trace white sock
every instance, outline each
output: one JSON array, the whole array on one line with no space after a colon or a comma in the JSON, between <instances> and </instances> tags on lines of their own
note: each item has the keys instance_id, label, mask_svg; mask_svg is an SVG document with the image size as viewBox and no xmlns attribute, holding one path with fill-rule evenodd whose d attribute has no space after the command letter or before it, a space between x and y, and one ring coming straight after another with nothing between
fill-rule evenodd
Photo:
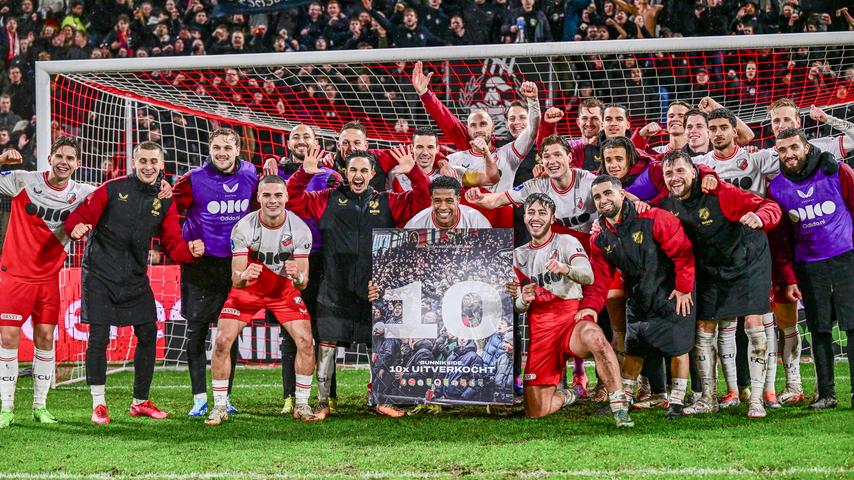
<instances>
[{"instance_id":1,"label":"white sock","mask_svg":"<svg viewBox=\"0 0 854 480\"><path fill-rule=\"evenodd\" d=\"M748 358L751 378L751 395L750 402L753 403L761 402L766 375L767 367L767 356L768 346L764 326L757 326L755 327L746 327L745 332L748 337L750 345Z\"/></svg>"},{"instance_id":2,"label":"white sock","mask_svg":"<svg viewBox=\"0 0 854 480\"><path fill-rule=\"evenodd\" d=\"M783 350L782 354L784 367L786 372L787 386L792 386L801 387L800 361L800 357L802 345L800 332L796 325L783 330L784 339L783 342Z\"/></svg>"},{"instance_id":3,"label":"white sock","mask_svg":"<svg viewBox=\"0 0 854 480\"><path fill-rule=\"evenodd\" d=\"M714 352L714 332L705 332L698 329L697 334L694 354L701 383L701 390L707 398L712 398L716 390L714 375L716 367L716 360Z\"/></svg>"},{"instance_id":4,"label":"white sock","mask_svg":"<svg viewBox=\"0 0 854 480\"><path fill-rule=\"evenodd\" d=\"M220 380L212 379L212 387L215 407L219 407L226 408L228 400L228 379Z\"/></svg>"},{"instance_id":5,"label":"white sock","mask_svg":"<svg viewBox=\"0 0 854 480\"><path fill-rule=\"evenodd\" d=\"M207 400L207 394L205 393L198 393L200 394L195 394L193 395L193 399L194 403L206 402Z\"/></svg>"},{"instance_id":6,"label":"white sock","mask_svg":"<svg viewBox=\"0 0 854 480\"><path fill-rule=\"evenodd\" d=\"M46 398L52 382L55 368L55 359L53 350L41 350L37 348L34 349L33 372L33 385L34 391L33 404L33 408L40 408L46 406Z\"/></svg>"},{"instance_id":7,"label":"white sock","mask_svg":"<svg viewBox=\"0 0 854 480\"><path fill-rule=\"evenodd\" d=\"M90 385L90 391L92 398L93 409L99 405L103 405L106 406L105 393L105 385Z\"/></svg>"},{"instance_id":8,"label":"white sock","mask_svg":"<svg viewBox=\"0 0 854 480\"><path fill-rule=\"evenodd\" d=\"M735 319L721 321L719 325L718 344L718 348L727 387L730 392L738 392L737 379L737 372L735 360L736 354L736 343L735 338L737 327L737 321Z\"/></svg>"},{"instance_id":9,"label":"white sock","mask_svg":"<svg viewBox=\"0 0 854 480\"><path fill-rule=\"evenodd\" d=\"M677 404L682 405L684 402L684 398L687 387L688 379L686 378L674 378L672 379L672 383L669 402L673 404Z\"/></svg>"},{"instance_id":10,"label":"white sock","mask_svg":"<svg viewBox=\"0 0 854 480\"><path fill-rule=\"evenodd\" d=\"M773 313L768 313L763 316L763 322L767 343L767 349L768 353L766 374L764 386L764 391L775 393L776 391L775 385L777 366L777 340L776 329L774 321Z\"/></svg>"},{"instance_id":11,"label":"white sock","mask_svg":"<svg viewBox=\"0 0 854 480\"><path fill-rule=\"evenodd\" d=\"M612 392L608 393L610 408L611 412L614 413L620 410L628 410L628 399L624 391L620 390L622 391Z\"/></svg>"},{"instance_id":12,"label":"white sock","mask_svg":"<svg viewBox=\"0 0 854 480\"><path fill-rule=\"evenodd\" d=\"M296 405L304 405L308 404L311 391L313 376L311 375L305 375L295 374L295 393Z\"/></svg>"},{"instance_id":13,"label":"white sock","mask_svg":"<svg viewBox=\"0 0 854 480\"><path fill-rule=\"evenodd\" d=\"M630 404L632 402L634 395L634 390L637 383L634 379L625 379L625 377L622 381L623 386L623 390L627 398L627 400Z\"/></svg>"},{"instance_id":14,"label":"white sock","mask_svg":"<svg viewBox=\"0 0 854 480\"><path fill-rule=\"evenodd\" d=\"M335 360L336 348L335 344L328 344L322 341L320 344L317 365L318 395L318 402L323 402L327 401L330 395L331 387L331 379L335 371Z\"/></svg>"},{"instance_id":15,"label":"white sock","mask_svg":"<svg viewBox=\"0 0 854 480\"><path fill-rule=\"evenodd\" d=\"M14 411L14 398L18 373L18 353L17 349L10 349L0 348L0 410L5 411Z\"/></svg>"}]
</instances>

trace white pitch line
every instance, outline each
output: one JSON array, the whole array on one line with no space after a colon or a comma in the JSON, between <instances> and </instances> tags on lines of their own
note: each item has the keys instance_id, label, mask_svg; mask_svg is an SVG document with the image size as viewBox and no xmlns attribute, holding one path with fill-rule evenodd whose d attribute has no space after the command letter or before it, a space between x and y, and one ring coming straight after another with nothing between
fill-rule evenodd
<instances>
[{"instance_id":1,"label":"white pitch line","mask_svg":"<svg viewBox=\"0 0 854 480\"><path fill-rule=\"evenodd\" d=\"M761 475L768 476L803 475L807 474L824 475L844 475L854 473L854 467L802 467L747 469L729 468L651 468L627 468L608 470L597 470L591 469L552 471L541 470L522 472L514 470L492 471L465 471L464 475L469 478L489 478L497 476L505 476L523 478L543 478L556 476L602 478L621 476L645 476L656 475L672 477L677 476L699 477L714 476L746 477L751 478ZM458 477L461 473L436 471L414 471L362 472L352 475L342 475L337 472L304 474L290 473L269 474L236 472L171 473L118 474L114 472L91 474L51 473L0 473L0 479L47 480L153 480L157 479L172 480L188 480L192 479L211 480L222 478L239 478L253 480L267 480L314 479L345 476L343 477L365 479L406 478L439 478Z\"/></svg>"}]
</instances>

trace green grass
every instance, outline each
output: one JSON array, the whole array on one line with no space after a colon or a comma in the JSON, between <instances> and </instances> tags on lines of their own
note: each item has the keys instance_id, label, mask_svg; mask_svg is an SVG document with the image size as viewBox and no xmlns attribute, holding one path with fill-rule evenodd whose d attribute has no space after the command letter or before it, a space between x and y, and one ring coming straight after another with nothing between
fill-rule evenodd
<instances>
[{"instance_id":1,"label":"green grass","mask_svg":"<svg viewBox=\"0 0 854 480\"><path fill-rule=\"evenodd\" d=\"M242 411L227 424L213 428L185 416L191 404L187 372L157 371L151 398L174 417L161 421L131 418L126 411L131 397L132 372L109 376L107 395L114 424L106 426L90 425L91 401L85 383L52 390L47 404L62 423L55 425L36 425L30 417L31 379L21 379L18 386L16 425L0 432L0 478L14 478L25 473L31 478L161 478L194 478L204 473L205 478L328 477L512 478L516 477L655 478L854 478L854 412L850 407L847 367L839 363L836 368L840 406L832 411L814 413L798 406L770 412L765 420L747 421L745 406L702 418L684 418L674 422L665 420L663 409L632 414L637 426L631 431L616 431L610 415L595 415L596 405L581 404L542 420L488 417L482 409L470 409L428 418L387 419L370 414L363 405L366 370L343 370L339 377L341 414L322 423L304 424L278 414L282 404L279 369L244 368L237 372L233 402ZM805 384L814 384L810 365L804 365Z\"/></svg>"}]
</instances>

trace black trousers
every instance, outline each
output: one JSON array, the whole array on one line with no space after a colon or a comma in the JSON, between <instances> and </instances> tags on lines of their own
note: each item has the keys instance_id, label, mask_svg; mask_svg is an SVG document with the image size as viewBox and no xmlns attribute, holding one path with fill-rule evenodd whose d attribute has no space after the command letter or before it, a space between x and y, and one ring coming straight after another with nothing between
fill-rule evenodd
<instances>
[{"instance_id":1,"label":"black trousers","mask_svg":"<svg viewBox=\"0 0 854 480\"><path fill-rule=\"evenodd\" d=\"M309 256L309 285L300 293L312 319L312 334L316 344L318 340L316 317L318 292L323 273L322 264L322 255L314 253ZM296 345L293 339L282 326L280 347L281 351L282 371L283 399L295 395L295 362L297 351ZM337 398L336 375L333 371L330 398ZM278 323L273 314L267 311L267 321L271 323ZM318 353L316 349L316 358Z\"/></svg>"},{"instance_id":2,"label":"black trousers","mask_svg":"<svg viewBox=\"0 0 854 480\"><path fill-rule=\"evenodd\" d=\"M154 368L156 349L157 328L155 322L138 324L133 327L137 342L134 358L134 380L133 397L140 400L148 399ZM86 368L87 384L92 385L105 385L107 364L106 352L110 339L110 325L102 324L90 324L89 336L86 357Z\"/></svg>"},{"instance_id":3,"label":"black trousers","mask_svg":"<svg viewBox=\"0 0 854 480\"><path fill-rule=\"evenodd\" d=\"M181 274L182 305L181 312L187 323L185 350L190 374L192 394L206 393L207 377L207 342L211 324L216 322L231 288L231 258L202 257L197 263L182 265ZM231 369L229 380L229 394L231 390L238 356L238 343L234 342L230 353Z\"/></svg>"}]
</instances>

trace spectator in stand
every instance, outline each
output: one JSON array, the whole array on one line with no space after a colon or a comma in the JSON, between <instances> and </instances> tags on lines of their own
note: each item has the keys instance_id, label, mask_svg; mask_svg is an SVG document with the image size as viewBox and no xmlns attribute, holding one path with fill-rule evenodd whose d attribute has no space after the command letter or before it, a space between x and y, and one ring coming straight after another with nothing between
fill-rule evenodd
<instances>
[{"instance_id":1,"label":"spectator in stand","mask_svg":"<svg viewBox=\"0 0 854 480\"><path fill-rule=\"evenodd\" d=\"M22 120L20 116L11 111L11 97L7 94L2 94L0 97L0 128L4 128L10 131L14 129L16 124Z\"/></svg>"},{"instance_id":2,"label":"spectator in stand","mask_svg":"<svg viewBox=\"0 0 854 480\"><path fill-rule=\"evenodd\" d=\"M17 18L19 36L26 37L31 33L37 35L41 29L41 18L34 8L33 0L23 0L21 3L20 14Z\"/></svg>"},{"instance_id":3,"label":"spectator in stand","mask_svg":"<svg viewBox=\"0 0 854 480\"><path fill-rule=\"evenodd\" d=\"M90 58L92 50L89 46L89 40L86 32L82 31L76 31L74 34L74 38L73 43L66 56L66 59L71 60L82 60Z\"/></svg>"},{"instance_id":4,"label":"spectator in stand","mask_svg":"<svg viewBox=\"0 0 854 480\"><path fill-rule=\"evenodd\" d=\"M425 28L434 34L447 40L450 26L450 19L442 7L442 0L428 0L427 4L420 7L418 16L423 20L423 24Z\"/></svg>"},{"instance_id":5,"label":"spectator in stand","mask_svg":"<svg viewBox=\"0 0 854 480\"><path fill-rule=\"evenodd\" d=\"M464 23L470 31L472 44L483 44L498 43L500 36L500 29L503 16L500 9L494 4L487 3L487 0L475 0L467 6L463 12Z\"/></svg>"},{"instance_id":6,"label":"spectator in stand","mask_svg":"<svg viewBox=\"0 0 854 480\"><path fill-rule=\"evenodd\" d=\"M6 65L10 64L14 58L20 54L20 39L18 35L17 28L18 24L16 18L12 17L7 20L3 33L0 36L0 56Z\"/></svg>"},{"instance_id":7,"label":"spectator in stand","mask_svg":"<svg viewBox=\"0 0 854 480\"><path fill-rule=\"evenodd\" d=\"M322 36L327 25L328 21L324 14L320 3L313 2L308 5L306 16L299 29L299 33L296 37L300 44L302 49L304 50L314 46L317 39Z\"/></svg>"},{"instance_id":8,"label":"spectator in stand","mask_svg":"<svg viewBox=\"0 0 854 480\"><path fill-rule=\"evenodd\" d=\"M400 48L413 47L436 46L445 45L446 43L428 30L419 25L417 12L413 9L408 7L404 7L402 15L394 19L402 18L399 23L394 23L388 19L380 12L373 9L373 0L362 0L363 7L379 24L385 30L390 34L393 45ZM394 8L399 8L398 5L404 5L398 2Z\"/></svg>"},{"instance_id":9,"label":"spectator in stand","mask_svg":"<svg viewBox=\"0 0 854 480\"><path fill-rule=\"evenodd\" d=\"M10 83L5 92L10 96L11 102L11 110L17 113L24 119L30 120L34 113L34 93L32 84L27 80L24 79L20 65L13 64L8 70Z\"/></svg>"},{"instance_id":10,"label":"spectator in stand","mask_svg":"<svg viewBox=\"0 0 854 480\"><path fill-rule=\"evenodd\" d=\"M83 17L84 6L81 0L75 0L70 3L69 13L64 18L59 26L63 28L66 26L71 26L74 30L86 32L87 28L86 22Z\"/></svg>"},{"instance_id":11,"label":"spectator in stand","mask_svg":"<svg viewBox=\"0 0 854 480\"><path fill-rule=\"evenodd\" d=\"M104 39L101 46L103 48L107 48L112 56L127 56L133 52L138 46L138 39L135 33L130 30L130 20L128 16L124 15L120 15L117 20L115 27ZM119 55L121 51L125 51L123 55Z\"/></svg>"},{"instance_id":12,"label":"spectator in stand","mask_svg":"<svg viewBox=\"0 0 854 480\"><path fill-rule=\"evenodd\" d=\"M458 15L454 15L450 21L449 34L447 35L447 39L450 45L458 46L461 45L470 45L474 44L470 31L466 29L465 22L462 16Z\"/></svg>"},{"instance_id":13,"label":"spectator in stand","mask_svg":"<svg viewBox=\"0 0 854 480\"><path fill-rule=\"evenodd\" d=\"M547 17L543 11L534 9L535 0L521 0L521 6L511 11L509 15L505 18L501 31L503 35L509 35L514 43L530 43L549 42L553 40L550 24Z\"/></svg>"},{"instance_id":14,"label":"spectator in stand","mask_svg":"<svg viewBox=\"0 0 854 480\"><path fill-rule=\"evenodd\" d=\"M350 27L348 17L341 12L341 6L337 0L331 0L327 5L327 23L323 35L327 40L330 48L335 49L340 49L346 44L347 40L350 36Z\"/></svg>"}]
</instances>

